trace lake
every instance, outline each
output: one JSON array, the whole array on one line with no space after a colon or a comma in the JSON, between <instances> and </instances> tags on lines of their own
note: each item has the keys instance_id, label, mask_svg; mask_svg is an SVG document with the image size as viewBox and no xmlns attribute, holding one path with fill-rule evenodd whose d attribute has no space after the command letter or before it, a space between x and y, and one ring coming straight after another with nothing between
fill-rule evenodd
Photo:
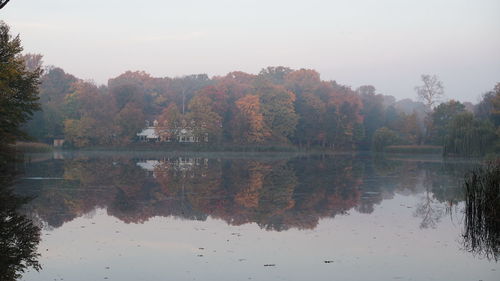
<instances>
[{"instance_id":1,"label":"lake","mask_svg":"<svg viewBox=\"0 0 500 281\"><path fill-rule=\"evenodd\" d=\"M33 270L24 273L22 280L260 280L500 280L500 266L493 257L469 250L463 241L464 207L463 175L478 164L472 161L444 161L440 157L378 156L367 154L336 154L332 155L209 153L192 154L113 152L57 152L49 154L27 155L25 163L17 165L22 174L13 188L17 194L34 198L21 211L42 227L41 241L38 247L42 269L39 273Z\"/></svg>"}]
</instances>

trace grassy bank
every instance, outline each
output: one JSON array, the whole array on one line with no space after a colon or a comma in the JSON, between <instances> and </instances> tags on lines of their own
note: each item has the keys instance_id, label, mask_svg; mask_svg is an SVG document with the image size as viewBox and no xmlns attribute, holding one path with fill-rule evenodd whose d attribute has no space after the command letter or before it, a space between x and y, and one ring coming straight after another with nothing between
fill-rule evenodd
<instances>
[{"instance_id":1,"label":"grassy bank","mask_svg":"<svg viewBox=\"0 0 500 281\"><path fill-rule=\"evenodd\" d=\"M18 142L13 146L16 151L26 153L37 153L50 152L54 149L51 146L44 143L32 142Z\"/></svg>"},{"instance_id":2,"label":"grassy bank","mask_svg":"<svg viewBox=\"0 0 500 281\"><path fill-rule=\"evenodd\" d=\"M298 148L294 146L272 145L261 145L257 146L253 145L215 144L186 144L172 143L174 144L166 143L132 143L132 144L116 146L97 146L81 148L80 150L90 150L94 151L98 150L115 151L151 151L174 152L299 152Z\"/></svg>"},{"instance_id":3,"label":"grassy bank","mask_svg":"<svg viewBox=\"0 0 500 281\"><path fill-rule=\"evenodd\" d=\"M442 146L420 145L396 145L392 146L389 146L385 147L384 152L391 153L395 153L416 154L442 154Z\"/></svg>"}]
</instances>

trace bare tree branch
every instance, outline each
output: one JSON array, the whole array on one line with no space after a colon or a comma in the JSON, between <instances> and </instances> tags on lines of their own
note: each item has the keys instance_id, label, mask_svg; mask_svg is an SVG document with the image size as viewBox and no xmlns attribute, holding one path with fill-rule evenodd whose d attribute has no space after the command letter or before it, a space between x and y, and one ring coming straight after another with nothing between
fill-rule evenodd
<instances>
[{"instance_id":1,"label":"bare tree branch","mask_svg":"<svg viewBox=\"0 0 500 281\"><path fill-rule=\"evenodd\" d=\"M11 0L0 0L0 9L1 9Z\"/></svg>"},{"instance_id":2,"label":"bare tree branch","mask_svg":"<svg viewBox=\"0 0 500 281\"><path fill-rule=\"evenodd\" d=\"M426 75L424 74L420 76L424 85L415 87L417 94L419 99L423 101L428 108L428 110L432 110L435 104L441 99L444 94L444 89L443 84L436 75Z\"/></svg>"}]
</instances>

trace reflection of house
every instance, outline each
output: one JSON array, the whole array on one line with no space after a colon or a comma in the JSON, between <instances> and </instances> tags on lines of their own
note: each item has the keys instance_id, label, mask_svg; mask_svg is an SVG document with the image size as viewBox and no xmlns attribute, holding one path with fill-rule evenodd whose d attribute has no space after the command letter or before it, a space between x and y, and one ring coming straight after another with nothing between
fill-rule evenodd
<instances>
[{"instance_id":1,"label":"reflection of house","mask_svg":"<svg viewBox=\"0 0 500 281\"><path fill-rule=\"evenodd\" d=\"M199 168L202 167L206 169L208 166L208 159L204 158L180 157L174 157L172 158L166 158L159 160L142 160L138 161L136 165L140 167L145 170L148 175L151 175L156 178L157 176L156 172L165 172L168 170L175 172L180 172L184 173L191 172L197 167ZM202 172L201 176L204 177L205 176Z\"/></svg>"},{"instance_id":2,"label":"reflection of house","mask_svg":"<svg viewBox=\"0 0 500 281\"><path fill-rule=\"evenodd\" d=\"M140 141L147 142L171 142L173 141L183 143L191 143L200 142L201 139L195 135L193 130L189 128L175 129L177 130L169 129L162 129L158 124L158 120L153 120L153 126L149 126L149 121L146 121L146 128L139 133L137 133L137 136ZM205 134L205 137L201 141L208 142L208 134ZM164 134L160 134L157 132L164 132Z\"/></svg>"}]
</instances>

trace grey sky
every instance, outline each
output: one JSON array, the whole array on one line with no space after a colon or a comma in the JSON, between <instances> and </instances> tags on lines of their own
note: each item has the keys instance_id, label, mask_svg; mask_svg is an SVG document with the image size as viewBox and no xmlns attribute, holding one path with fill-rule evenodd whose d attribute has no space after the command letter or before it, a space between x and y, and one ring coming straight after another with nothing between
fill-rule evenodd
<instances>
[{"instance_id":1,"label":"grey sky","mask_svg":"<svg viewBox=\"0 0 500 281\"><path fill-rule=\"evenodd\" d=\"M447 97L476 102L480 94L493 88L494 84L500 81L500 0L351 0L329 1L309 0L305 1L287 0L185 0L181 1L151 0L134 1L122 0L12 0L0 13L0 18L9 24L14 32L20 33L26 51L42 53L46 64L56 65L79 77L103 83L127 70L143 70L155 76L177 76L196 73L206 73L210 75L223 75L235 69L256 74L262 67L280 65L296 68L313 68L320 72L323 79L331 79L354 88L364 84L373 84L380 92L402 98L415 97L414 87L420 83L419 78L421 73L437 74L444 82Z\"/></svg>"}]
</instances>

